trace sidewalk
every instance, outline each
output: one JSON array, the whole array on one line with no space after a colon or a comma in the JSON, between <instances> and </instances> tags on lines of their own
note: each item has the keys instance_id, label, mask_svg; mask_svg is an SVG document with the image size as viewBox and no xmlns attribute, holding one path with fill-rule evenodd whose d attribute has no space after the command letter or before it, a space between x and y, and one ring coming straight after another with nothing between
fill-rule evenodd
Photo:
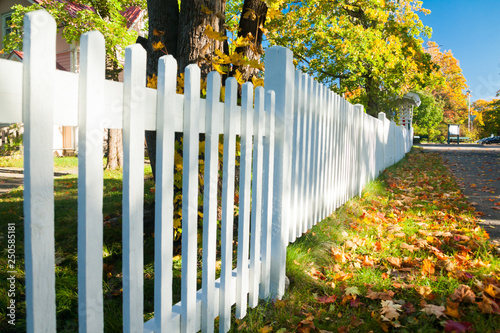
<instances>
[{"instance_id":1,"label":"sidewalk","mask_svg":"<svg viewBox=\"0 0 500 333\"><path fill-rule=\"evenodd\" d=\"M6 167L0 167L0 195L8 192L11 190L23 185L24 177L23 170L22 168ZM71 170L63 172L54 172L54 177L59 177L64 176L70 174L76 174L78 170Z\"/></svg>"},{"instance_id":2,"label":"sidewalk","mask_svg":"<svg viewBox=\"0 0 500 333\"><path fill-rule=\"evenodd\" d=\"M500 145L496 144L490 145L464 144L459 145L455 144L445 145L424 144L418 145L426 151L438 152L468 199L475 208L481 225L490 235L492 241L500 242Z\"/></svg>"}]
</instances>

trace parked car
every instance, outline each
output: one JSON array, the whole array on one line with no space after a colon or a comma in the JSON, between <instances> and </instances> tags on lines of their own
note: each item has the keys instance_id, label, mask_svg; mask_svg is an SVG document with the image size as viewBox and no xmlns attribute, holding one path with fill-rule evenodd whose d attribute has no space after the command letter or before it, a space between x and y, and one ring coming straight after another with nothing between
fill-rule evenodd
<instances>
[{"instance_id":1,"label":"parked car","mask_svg":"<svg viewBox=\"0 0 500 333\"><path fill-rule=\"evenodd\" d=\"M484 138L477 141L475 142L480 143L483 145L485 144L500 143L500 136L493 136L485 138Z\"/></svg>"}]
</instances>

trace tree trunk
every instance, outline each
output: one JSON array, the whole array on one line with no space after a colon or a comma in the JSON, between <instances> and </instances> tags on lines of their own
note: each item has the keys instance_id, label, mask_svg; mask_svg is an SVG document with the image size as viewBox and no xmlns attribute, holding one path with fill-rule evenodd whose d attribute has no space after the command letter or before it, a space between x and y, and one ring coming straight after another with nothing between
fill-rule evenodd
<instances>
[{"instance_id":1,"label":"tree trunk","mask_svg":"<svg viewBox=\"0 0 500 333\"><path fill-rule=\"evenodd\" d=\"M114 170L116 169L123 168L123 156L122 135L122 131L117 129L108 129L108 158L106 166L106 169ZM119 81L119 75L122 70L118 65L118 63L108 60L106 71L106 78L115 81Z\"/></svg>"},{"instance_id":2,"label":"tree trunk","mask_svg":"<svg viewBox=\"0 0 500 333\"><path fill-rule=\"evenodd\" d=\"M112 170L124 167L123 166L123 153L122 132L120 129L108 129L108 157L106 167L106 169L110 169Z\"/></svg>"},{"instance_id":3,"label":"tree trunk","mask_svg":"<svg viewBox=\"0 0 500 333\"><path fill-rule=\"evenodd\" d=\"M253 38L253 46L237 47L234 52L241 53L250 60L260 60L261 55L263 54L262 45L263 32L260 28L264 26L268 8L265 2L261 0L245 0L243 5L242 14L240 18L239 26L238 37L247 37L250 33ZM253 76L258 73L259 70L254 68L250 68L243 70L234 65L232 73L235 73L236 69L239 69L242 74L245 81L248 81Z\"/></svg>"},{"instance_id":4,"label":"tree trunk","mask_svg":"<svg viewBox=\"0 0 500 333\"><path fill-rule=\"evenodd\" d=\"M179 19L179 7L178 0L147 0L149 27L149 37L146 43L140 42L145 47L147 52L147 76L150 77L157 74L159 58L167 53L177 58L178 29ZM154 178L156 179L156 131L146 131L145 135L148 154ZM165 46L166 50L153 50L152 44L161 41Z\"/></svg>"},{"instance_id":5,"label":"tree trunk","mask_svg":"<svg viewBox=\"0 0 500 333\"><path fill-rule=\"evenodd\" d=\"M179 73L182 73L187 65L195 63L200 66L203 79L212 70L211 61L211 57L215 49L223 51L225 42L215 41L207 37L204 32L208 25L212 26L213 30L219 32L223 32L224 30L226 0L182 0L181 5L179 24L178 55L177 57Z\"/></svg>"},{"instance_id":6,"label":"tree trunk","mask_svg":"<svg viewBox=\"0 0 500 333\"><path fill-rule=\"evenodd\" d=\"M211 69L208 60L215 48L223 50L223 43L211 40L204 34L205 28L209 24L217 31L223 31L224 27L225 0L182 0L180 12L179 9L178 0L147 0L149 19L149 38L147 42L141 41L142 46L146 45L148 57L147 66L147 74L150 78L158 71L158 59L165 54L163 50L154 51L152 45L160 41L165 45L167 54L172 54L178 63L178 72L183 73L186 66L191 63L198 63L202 69L202 77L206 76ZM155 179L156 179L156 131L146 131L146 140L149 158ZM202 5L212 13L208 14L202 9Z\"/></svg>"},{"instance_id":7,"label":"tree trunk","mask_svg":"<svg viewBox=\"0 0 500 333\"><path fill-rule=\"evenodd\" d=\"M377 102L378 98L377 94L378 86L369 73L366 78L365 90L367 95L367 106L366 113L374 117L378 117L378 106Z\"/></svg>"}]
</instances>

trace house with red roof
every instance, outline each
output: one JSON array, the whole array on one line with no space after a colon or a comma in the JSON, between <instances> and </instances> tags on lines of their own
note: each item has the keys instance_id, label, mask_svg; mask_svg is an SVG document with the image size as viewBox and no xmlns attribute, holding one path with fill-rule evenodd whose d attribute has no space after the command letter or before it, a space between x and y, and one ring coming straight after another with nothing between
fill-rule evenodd
<instances>
[{"instance_id":1,"label":"house with red roof","mask_svg":"<svg viewBox=\"0 0 500 333\"><path fill-rule=\"evenodd\" d=\"M9 25L10 19L13 12L12 7L19 4L27 7L36 4L42 4L46 1L57 1L66 4L65 7L69 14L75 16L80 10L88 10L95 11L92 7L85 5L74 3L68 0L0 0L0 45L0 50L3 49L3 37L12 31ZM79 46L76 42L69 44L62 36L61 30L56 38L56 69L66 71L75 72L79 72ZM77 146L78 133L76 128L64 126L57 126L54 130L54 154L61 156L73 154ZM127 19L127 28L137 31L142 36L145 20L145 11L136 6L131 6L121 14ZM13 51L12 53L0 55L4 58L16 61L23 61L23 51Z\"/></svg>"}]
</instances>

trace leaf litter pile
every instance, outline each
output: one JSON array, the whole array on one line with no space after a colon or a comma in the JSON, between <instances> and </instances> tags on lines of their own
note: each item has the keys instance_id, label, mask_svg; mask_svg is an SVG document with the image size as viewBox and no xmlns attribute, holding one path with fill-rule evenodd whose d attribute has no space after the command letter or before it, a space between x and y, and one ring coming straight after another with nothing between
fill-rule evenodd
<instances>
[{"instance_id":1,"label":"leaf litter pile","mask_svg":"<svg viewBox=\"0 0 500 333\"><path fill-rule=\"evenodd\" d=\"M354 198L287 248L287 275L290 280L290 286L282 300L263 302L243 319L234 321L232 330L257 332L500 332L500 258L498 249L490 242L488 234L478 224L474 210L437 154L414 149L403 161L385 171L378 180L369 183L361 198Z\"/></svg>"}]
</instances>

